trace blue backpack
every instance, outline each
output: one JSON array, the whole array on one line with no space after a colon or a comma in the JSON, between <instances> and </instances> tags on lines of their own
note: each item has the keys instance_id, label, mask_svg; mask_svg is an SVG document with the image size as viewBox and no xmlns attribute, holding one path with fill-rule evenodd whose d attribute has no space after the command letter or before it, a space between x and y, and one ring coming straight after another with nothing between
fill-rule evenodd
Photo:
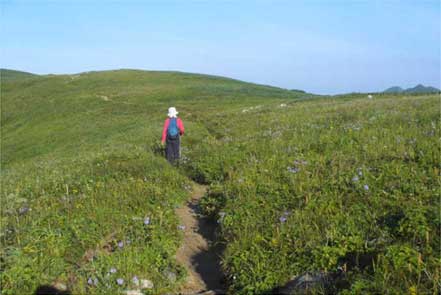
<instances>
[{"instance_id":1,"label":"blue backpack","mask_svg":"<svg viewBox=\"0 0 441 295\"><path fill-rule=\"evenodd\" d=\"M168 136L169 137L173 139L178 137L179 133L179 130L177 124L177 118L171 118L169 124L167 132Z\"/></svg>"}]
</instances>

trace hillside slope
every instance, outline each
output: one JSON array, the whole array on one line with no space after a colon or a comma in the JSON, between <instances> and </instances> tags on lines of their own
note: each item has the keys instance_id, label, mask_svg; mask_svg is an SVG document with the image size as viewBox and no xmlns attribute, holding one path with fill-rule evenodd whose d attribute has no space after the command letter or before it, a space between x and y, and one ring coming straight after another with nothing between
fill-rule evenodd
<instances>
[{"instance_id":1,"label":"hillside slope","mask_svg":"<svg viewBox=\"0 0 441 295\"><path fill-rule=\"evenodd\" d=\"M131 70L122 70L57 76L43 76L2 84L2 122L1 220L0 225L2 266L1 277L3 294L31 294L41 285L66 287L74 294L106 294L142 289L144 294L176 293L186 282L189 276L175 257L186 231L175 212L190 197L194 180L208 186L207 193L194 209L215 223L214 243L223 249L221 264L230 294L269 294L273 288L287 284L298 293L304 292L303 280L311 292L334 294L435 294L440 292L439 251L441 240L439 209L439 157L440 116L438 95L402 95L402 100L386 94L368 100L365 95L347 95L343 97L321 97L219 77L171 72L150 72ZM187 130L182 140L180 167L173 167L165 161L159 139L167 107L176 106Z\"/></svg>"},{"instance_id":2,"label":"hillside slope","mask_svg":"<svg viewBox=\"0 0 441 295\"><path fill-rule=\"evenodd\" d=\"M297 93L272 87L257 85L221 77L173 72L151 72L132 70L115 71L82 73L77 75L39 76L31 79L13 80L2 83L1 134L1 181L2 193L1 222L2 290L4 294L30 294L43 285L67 286L75 294L93 294L112 293L136 286L133 282L150 281L156 293L173 292L180 288L186 276L185 269L174 259L181 237L177 216L173 212L191 193L191 181L164 160L159 142L168 106L177 106L188 130L184 140L187 147L215 137L217 130L209 130L206 126L221 113L237 112L255 105L293 101L303 96Z\"/></svg>"},{"instance_id":3,"label":"hillside slope","mask_svg":"<svg viewBox=\"0 0 441 295\"><path fill-rule=\"evenodd\" d=\"M19 80L29 78L36 77L37 75L27 72L12 70L0 68L0 81L3 82L11 81L15 80Z\"/></svg>"},{"instance_id":4,"label":"hillside slope","mask_svg":"<svg viewBox=\"0 0 441 295\"><path fill-rule=\"evenodd\" d=\"M173 72L151 72L132 70L117 70L119 71L93 72L74 75L44 76L34 79L2 84L2 99L1 122L3 135L2 150L2 164L29 159L37 155L43 155L58 151L65 156L79 149L92 149L94 144L110 143L115 144L114 139L130 132L149 137L158 136L164 114L169 106L174 105L179 106L180 110L188 116L197 116L219 109L221 105L234 105L238 107L257 101L292 99L301 98L304 94L271 87L258 85L221 77ZM117 141L124 144L124 138Z\"/></svg>"}]
</instances>

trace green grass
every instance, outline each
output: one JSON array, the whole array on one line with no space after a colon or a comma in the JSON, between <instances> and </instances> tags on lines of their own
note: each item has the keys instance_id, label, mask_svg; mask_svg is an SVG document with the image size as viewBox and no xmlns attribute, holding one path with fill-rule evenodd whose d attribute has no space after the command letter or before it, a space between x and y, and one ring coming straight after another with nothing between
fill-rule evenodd
<instances>
[{"instance_id":1,"label":"green grass","mask_svg":"<svg viewBox=\"0 0 441 295\"><path fill-rule=\"evenodd\" d=\"M265 292L306 271L335 271L339 266L348 269L349 289L337 291L346 294L403 294L411 292L436 294L440 289L439 264L440 233L439 194L439 96L391 97L386 96L372 101L363 97L343 99L324 99L290 103L284 109L275 105L260 109L247 116L228 116L225 132L219 135L222 144L209 144L199 147L200 152L188 155L195 171L203 171L204 179L221 183L222 189L216 185L215 193L206 197L205 206L207 212L222 212L223 217L217 215L221 222L221 231L227 245L224 257L224 264L230 277L230 291L236 294L251 294ZM355 263L353 258L370 256L368 263Z\"/></svg>"},{"instance_id":2,"label":"green grass","mask_svg":"<svg viewBox=\"0 0 441 295\"><path fill-rule=\"evenodd\" d=\"M315 97L306 93L252 84L226 78L186 73L121 70L55 76L39 76L2 82L1 126L2 130L1 157L2 206L1 210L2 292L6 294L30 293L41 284L66 283L74 293L104 294L134 287L130 280L135 276L151 280L154 284L153 294L176 291L185 279L185 270L173 259L181 240L174 209L188 199L191 180L210 184L210 192L201 202L205 213L219 220L221 241L226 243L223 264L231 294L251 294L265 292L306 271L332 271L346 266L349 288L337 290L343 294L370 294L437 293L440 285L439 142L439 95L380 95L368 100L364 94L336 97ZM182 139L182 164L179 169L169 166L157 149L167 108L173 105L178 109L188 132ZM369 264L354 263L352 257L370 256ZM123 287L116 284L116 278L124 279ZM96 286L87 284L89 278L98 282ZM147 216L151 219L149 226L142 223ZM111 268L118 269L115 274L109 273ZM121 249L117 242L125 242Z\"/></svg>"}]
</instances>

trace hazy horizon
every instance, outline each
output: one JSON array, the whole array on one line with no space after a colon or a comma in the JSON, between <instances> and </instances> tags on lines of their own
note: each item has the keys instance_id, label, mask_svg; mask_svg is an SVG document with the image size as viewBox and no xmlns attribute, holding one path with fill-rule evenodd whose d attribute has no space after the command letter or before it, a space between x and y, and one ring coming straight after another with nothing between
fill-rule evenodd
<instances>
[{"instance_id":1,"label":"hazy horizon","mask_svg":"<svg viewBox=\"0 0 441 295\"><path fill-rule=\"evenodd\" d=\"M361 2L345 1L321 2L245 1L238 4L231 2L189 2L177 1L140 3L96 2L90 3L86 1L61 3L49 2L30 3L4 0L1 4L1 30L2 36L1 57L1 67L41 74L65 74L126 68L143 70L178 71L222 76L239 80L289 89L299 89L318 94L333 94L353 92L380 92L392 86L409 88L419 84L440 88L440 1Z\"/></svg>"}]
</instances>

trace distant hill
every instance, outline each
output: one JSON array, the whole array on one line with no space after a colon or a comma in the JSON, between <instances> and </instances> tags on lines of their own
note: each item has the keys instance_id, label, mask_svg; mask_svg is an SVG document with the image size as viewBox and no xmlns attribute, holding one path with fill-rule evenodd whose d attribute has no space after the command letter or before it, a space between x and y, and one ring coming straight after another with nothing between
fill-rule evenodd
<instances>
[{"instance_id":1,"label":"distant hill","mask_svg":"<svg viewBox=\"0 0 441 295\"><path fill-rule=\"evenodd\" d=\"M425 86L421 84L420 84L416 86L415 87L406 89L405 92L410 93L432 93L439 92L440 90L434 87L429 86Z\"/></svg>"},{"instance_id":2,"label":"distant hill","mask_svg":"<svg viewBox=\"0 0 441 295\"><path fill-rule=\"evenodd\" d=\"M3 81L8 81L20 79L29 78L37 76L38 75L27 72L13 70L0 68L0 80Z\"/></svg>"},{"instance_id":3,"label":"distant hill","mask_svg":"<svg viewBox=\"0 0 441 295\"><path fill-rule=\"evenodd\" d=\"M398 86L395 86L391 87L383 91L385 93L400 93L404 91L404 89Z\"/></svg>"},{"instance_id":4,"label":"distant hill","mask_svg":"<svg viewBox=\"0 0 441 295\"><path fill-rule=\"evenodd\" d=\"M383 93L433 93L440 92L440 90L434 87L429 86L425 86L421 84L418 84L418 85L412 88L404 89L398 86L391 87L383 91Z\"/></svg>"}]
</instances>

